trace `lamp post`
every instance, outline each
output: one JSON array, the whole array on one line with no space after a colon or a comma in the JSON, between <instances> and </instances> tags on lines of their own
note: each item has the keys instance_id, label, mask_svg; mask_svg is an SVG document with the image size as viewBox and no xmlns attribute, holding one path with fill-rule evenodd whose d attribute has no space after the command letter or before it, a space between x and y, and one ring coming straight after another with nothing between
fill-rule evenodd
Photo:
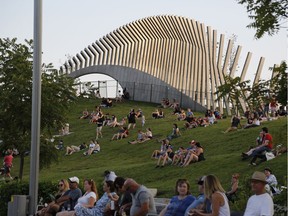
<instances>
[{"instance_id":1,"label":"lamp post","mask_svg":"<svg viewBox=\"0 0 288 216\"><path fill-rule=\"evenodd\" d=\"M40 140L40 135L41 101L41 76L42 54L42 0L34 0L34 25L33 48L33 76L32 99L32 116L31 133L31 137L30 172L29 195L29 215L31 216L35 214L37 205L38 193L38 186L39 164Z\"/></svg>"}]
</instances>

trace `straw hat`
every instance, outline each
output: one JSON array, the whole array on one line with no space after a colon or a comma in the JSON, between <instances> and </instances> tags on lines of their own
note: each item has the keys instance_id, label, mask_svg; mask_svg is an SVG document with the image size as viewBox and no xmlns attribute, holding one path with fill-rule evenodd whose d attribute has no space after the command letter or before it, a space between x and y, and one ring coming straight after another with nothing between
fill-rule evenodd
<instances>
[{"instance_id":1,"label":"straw hat","mask_svg":"<svg viewBox=\"0 0 288 216\"><path fill-rule=\"evenodd\" d=\"M264 173L263 172L255 171L253 174L251 179L250 180L260 181L264 183L268 183L266 181L266 177Z\"/></svg>"}]
</instances>

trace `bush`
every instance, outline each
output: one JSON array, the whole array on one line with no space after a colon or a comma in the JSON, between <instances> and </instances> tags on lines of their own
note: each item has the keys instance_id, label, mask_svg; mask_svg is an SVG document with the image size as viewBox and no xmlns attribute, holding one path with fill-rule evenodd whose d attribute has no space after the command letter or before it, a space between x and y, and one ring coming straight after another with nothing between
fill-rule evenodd
<instances>
[{"instance_id":1,"label":"bush","mask_svg":"<svg viewBox=\"0 0 288 216\"><path fill-rule=\"evenodd\" d=\"M0 181L0 215L3 216L7 215L8 209L8 204L11 200L11 196L14 195L28 195L29 193L29 183L27 182L15 181L4 182L6 181ZM58 190L57 186L57 182L39 182L38 195L38 200L39 204L41 204L48 203L52 201L50 195L54 195L56 194ZM103 194L103 184L102 182L97 184L98 195L97 199L99 199ZM79 187L83 192L83 185L81 184L80 183Z\"/></svg>"},{"instance_id":2,"label":"bush","mask_svg":"<svg viewBox=\"0 0 288 216\"><path fill-rule=\"evenodd\" d=\"M7 182L3 181L1 182L0 183L0 215L2 216L7 215L8 207L8 202L11 201L11 196L14 195L28 195L29 193L29 183L27 182L23 182L13 181ZM57 191L57 185L56 183L48 182L41 182L39 183L38 196L38 200L43 200L43 203L52 201L49 195L50 194L54 195Z\"/></svg>"}]
</instances>

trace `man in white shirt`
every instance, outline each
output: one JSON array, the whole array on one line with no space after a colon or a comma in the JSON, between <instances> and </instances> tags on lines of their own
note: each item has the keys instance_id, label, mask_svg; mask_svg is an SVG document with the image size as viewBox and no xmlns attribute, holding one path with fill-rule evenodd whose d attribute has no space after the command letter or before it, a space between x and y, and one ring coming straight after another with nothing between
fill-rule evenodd
<instances>
[{"instance_id":1,"label":"man in white shirt","mask_svg":"<svg viewBox=\"0 0 288 216\"><path fill-rule=\"evenodd\" d=\"M107 181L113 181L114 183L114 179L115 180L117 176L114 171L105 170L104 173L104 180Z\"/></svg>"},{"instance_id":2,"label":"man in white shirt","mask_svg":"<svg viewBox=\"0 0 288 216\"><path fill-rule=\"evenodd\" d=\"M256 194L249 198L244 215L245 216L273 216L274 214L274 206L273 201L271 197L267 192L266 194L265 186L267 182L266 181L266 177L264 173L263 172L255 171L252 176L251 181L251 185L252 191Z\"/></svg>"}]
</instances>

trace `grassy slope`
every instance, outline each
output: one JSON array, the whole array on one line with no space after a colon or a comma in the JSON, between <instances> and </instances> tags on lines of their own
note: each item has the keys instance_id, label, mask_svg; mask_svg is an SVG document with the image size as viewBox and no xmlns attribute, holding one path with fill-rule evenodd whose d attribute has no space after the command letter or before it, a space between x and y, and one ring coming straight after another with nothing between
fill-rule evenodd
<instances>
[{"instance_id":1,"label":"grassy slope","mask_svg":"<svg viewBox=\"0 0 288 216\"><path fill-rule=\"evenodd\" d=\"M283 183L287 175L287 154L282 155L273 160L263 163L256 167L248 166L248 161L241 161L240 156L241 152L245 151L249 146L254 144L260 128L254 128L226 134L220 133L230 125L230 119L226 120L221 120L218 124L205 128L198 128L185 131L181 129L182 135L180 138L175 139L171 142L175 148L182 146L188 146L188 141L194 139L200 142L204 148L205 152L206 161L193 164L185 168L171 166L160 169L155 169L156 160L150 159L151 154L154 149L159 149L160 145L155 139L142 144L132 145L127 143L127 141L136 138L137 129L141 127L139 122L136 127L131 133L130 138L118 141L110 141L112 135L118 131L118 128L112 128L104 127L103 132L104 138L100 140L101 152L95 155L88 157L84 157L82 153L76 153L70 156L63 156L65 152L61 152L60 160L58 164L54 164L48 169L41 170L40 175L40 181L45 180L52 180L54 181L76 175L81 179L88 178L92 178L99 182L102 181L102 174L104 170L114 170L118 176L131 177L144 184L149 187L153 187L158 188L158 196L169 197L173 195L174 191L174 184L178 178L186 178L190 180L192 184L192 192L197 194L197 188L194 182L200 175L214 174L218 176L223 184L224 188L229 188L230 178L232 173L237 172L243 176L250 175L256 170L263 170L264 167L268 166L273 170L279 181ZM145 127L152 127L153 135L159 138L164 137L171 133L172 125L175 121L182 129L184 122L177 122L174 116L170 114L171 110L165 109L166 118L155 120L151 118L151 113L157 105L153 104L137 102L128 102L126 103L116 104L112 109L102 109L106 113L115 114L119 119L127 115L131 106L136 109L141 108L146 116L146 123ZM63 138L65 145L78 145L83 142L89 143L90 138L95 138L95 124L88 124L88 120L79 120L78 118L86 107L91 110L100 102L93 100L81 100L71 108L69 119L70 128L73 133ZM287 141L287 126L286 117L276 121L266 122L263 125L267 126L274 138L274 144L282 143L286 145ZM28 157L25 162L24 179L28 179L29 161ZM12 174L17 174L18 170L18 160L16 157ZM197 116L202 115L197 112ZM243 119L242 123L246 123Z\"/></svg>"}]
</instances>

